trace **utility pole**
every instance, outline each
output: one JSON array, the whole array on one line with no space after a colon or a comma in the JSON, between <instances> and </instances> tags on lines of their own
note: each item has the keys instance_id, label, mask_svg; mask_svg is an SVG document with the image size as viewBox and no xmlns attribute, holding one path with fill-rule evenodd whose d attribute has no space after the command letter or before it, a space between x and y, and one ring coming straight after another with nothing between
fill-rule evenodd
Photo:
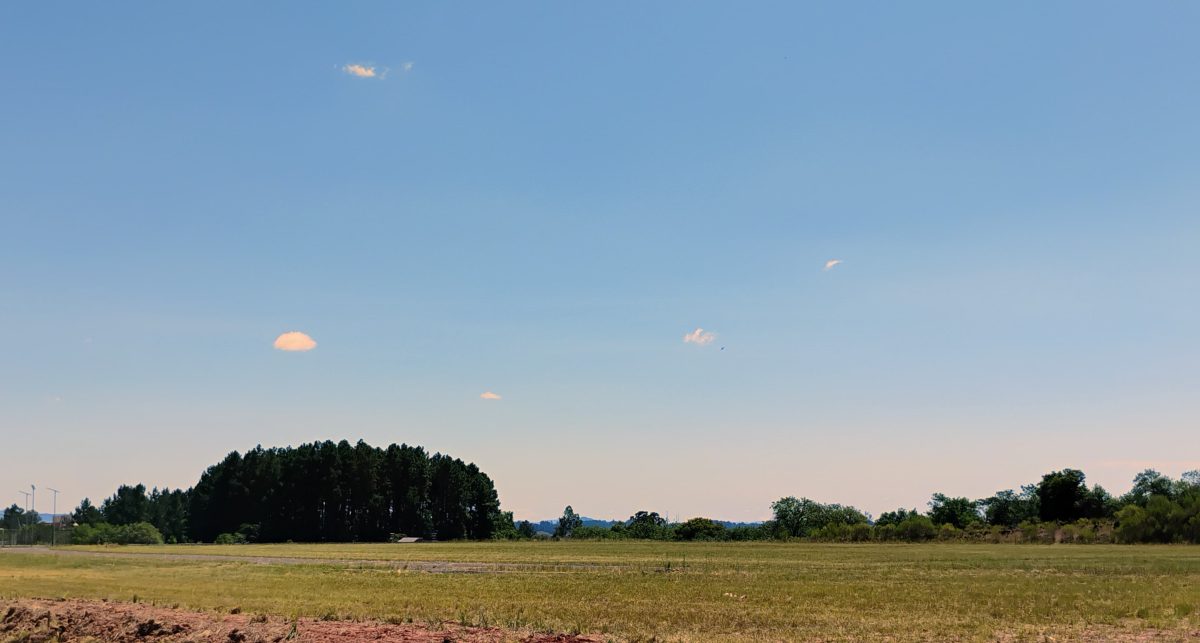
<instances>
[{"instance_id":1,"label":"utility pole","mask_svg":"<svg viewBox=\"0 0 1200 643\"><path fill-rule=\"evenodd\" d=\"M25 496L25 504L24 508L27 514L28 513L29 507L30 493L23 491L17 491ZM16 536L14 533L14 544L16 544ZM18 522L18 527L21 527L19 520Z\"/></svg>"},{"instance_id":2,"label":"utility pole","mask_svg":"<svg viewBox=\"0 0 1200 643\"><path fill-rule=\"evenodd\" d=\"M47 489L53 493L52 508L51 530L52 538L52 547L56 546L57 520L57 513L56 508L57 494L60 492L56 489L47 487Z\"/></svg>"}]
</instances>

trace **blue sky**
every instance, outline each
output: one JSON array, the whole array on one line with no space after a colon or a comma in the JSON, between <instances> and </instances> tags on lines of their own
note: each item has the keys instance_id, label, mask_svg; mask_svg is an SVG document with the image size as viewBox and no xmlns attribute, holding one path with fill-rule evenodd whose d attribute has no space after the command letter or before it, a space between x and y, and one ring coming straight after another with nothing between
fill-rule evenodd
<instances>
[{"instance_id":1,"label":"blue sky","mask_svg":"<svg viewBox=\"0 0 1200 643\"><path fill-rule=\"evenodd\" d=\"M130 482L186 487L227 451L329 438L419 444L476 462L496 480L504 506L527 518L553 517L568 503L587 516L622 517L641 510L759 520L783 494L849 503L873 512L924 505L932 491L981 497L1068 465L1120 493L1148 465L1173 475L1198 467L1200 280L1200 43L1194 36L1200 9L1188 3L828 4L773 3L411 4L207 3L189 8L148 2L98 6L7 5L0 10L0 491L35 484L63 489L60 509ZM308 352L275 351L271 343L284 331L304 331L318 343ZM707 345L682 341L698 327L717 337Z\"/></svg>"}]
</instances>

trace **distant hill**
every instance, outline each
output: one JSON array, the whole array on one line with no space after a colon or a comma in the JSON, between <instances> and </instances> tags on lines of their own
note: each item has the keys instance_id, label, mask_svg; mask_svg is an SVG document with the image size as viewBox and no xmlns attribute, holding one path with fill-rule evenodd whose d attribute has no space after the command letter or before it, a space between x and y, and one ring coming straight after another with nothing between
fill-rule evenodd
<instances>
[{"instance_id":1,"label":"distant hill","mask_svg":"<svg viewBox=\"0 0 1200 643\"><path fill-rule=\"evenodd\" d=\"M715 522L722 524L727 528L742 527L757 527L762 525L763 521L749 522L741 522L717 520Z\"/></svg>"},{"instance_id":2,"label":"distant hill","mask_svg":"<svg viewBox=\"0 0 1200 643\"><path fill-rule=\"evenodd\" d=\"M611 528L614 524L626 522L619 520L608 520L585 517L581 517L584 526L592 527ZM536 522L531 521L535 531L549 534L553 534L558 523L558 519L549 519ZM760 526L763 522L737 522L733 521L715 520L727 528Z\"/></svg>"},{"instance_id":3,"label":"distant hill","mask_svg":"<svg viewBox=\"0 0 1200 643\"><path fill-rule=\"evenodd\" d=\"M558 523L558 519L549 519L536 522L531 522L536 532L543 532L549 534L553 534ZM584 526L593 527L609 528L613 525L623 521L597 519L586 517L580 517Z\"/></svg>"}]
</instances>

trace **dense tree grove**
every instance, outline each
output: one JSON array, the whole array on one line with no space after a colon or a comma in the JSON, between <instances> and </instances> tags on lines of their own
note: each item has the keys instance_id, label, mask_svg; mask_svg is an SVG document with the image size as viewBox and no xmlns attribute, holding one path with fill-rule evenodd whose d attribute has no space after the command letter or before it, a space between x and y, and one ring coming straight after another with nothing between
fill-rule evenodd
<instances>
[{"instance_id":1,"label":"dense tree grove","mask_svg":"<svg viewBox=\"0 0 1200 643\"><path fill-rule=\"evenodd\" d=\"M1135 478L1133 489L1122 500L1122 508L1116 512L1117 531L1122 540L1129 542L1183 542L1200 543L1200 471L1192 471L1184 474L1180 480L1175 481L1152 470L1147 470Z\"/></svg>"},{"instance_id":2,"label":"dense tree grove","mask_svg":"<svg viewBox=\"0 0 1200 643\"><path fill-rule=\"evenodd\" d=\"M148 494L144 485L122 486L97 509L86 498L71 516L78 525L119 527L144 524L154 527L163 542L212 541L257 542L385 541L396 534L443 540L492 538L516 533L510 514L501 513L498 496L491 479L472 464L440 454L428 455L422 448L394 444L382 450L360 441L353 445L346 441L304 444L295 448L256 448L243 454L234 452L204 472L196 486L188 490L152 489ZM139 539L151 538L140 528L127 532ZM86 530L88 537L110 537L112 533Z\"/></svg>"},{"instance_id":3,"label":"dense tree grove","mask_svg":"<svg viewBox=\"0 0 1200 643\"><path fill-rule=\"evenodd\" d=\"M814 535L817 531L830 525L847 525L866 524L870 521L867 516L855 508L836 504L824 504L805 498L785 497L772 504L775 527L781 534L792 537L802 537Z\"/></svg>"}]
</instances>

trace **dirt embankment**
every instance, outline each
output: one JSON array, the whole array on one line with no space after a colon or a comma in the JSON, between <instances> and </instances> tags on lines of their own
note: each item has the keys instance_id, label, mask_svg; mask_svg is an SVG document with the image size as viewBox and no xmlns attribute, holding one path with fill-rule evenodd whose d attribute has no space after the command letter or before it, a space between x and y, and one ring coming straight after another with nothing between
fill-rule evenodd
<instances>
[{"instance_id":1,"label":"dirt embankment","mask_svg":"<svg viewBox=\"0 0 1200 643\"><path fill-rule=\"evenodd\" d=\"M347 643L360 641L430 643L489 643L507 641L576 643L599 642L600 638L562 634L520 632L495 628L466 627L448 623L435 625L395 624L373 621L331 621L311 619L287 620L271 617L189 611L141 604L78 600L21 600L0 600L0 642L41 643L79 641L114 643L161 642L273 643L287 641L319 643Z\"/></svg>"}]
</instances>

